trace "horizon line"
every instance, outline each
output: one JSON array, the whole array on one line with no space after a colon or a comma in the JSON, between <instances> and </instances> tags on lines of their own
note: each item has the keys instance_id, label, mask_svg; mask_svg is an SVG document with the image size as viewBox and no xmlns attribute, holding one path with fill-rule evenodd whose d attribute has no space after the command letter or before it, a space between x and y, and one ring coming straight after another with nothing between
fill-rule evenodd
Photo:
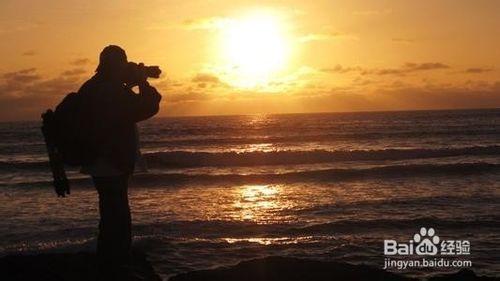
<instances>
[{"instance_id":1,"label":"horizon line","mask_svg":"<svg viewBox=\"0 0 500 281\"><path fill-rule=\"evenodd\" d=\"M340 111L328 111L306 112L300 112L278 113L280 112L272 113L258 113L236 114L217 114L183 115L169 115L155 116L151 119L170 118L186 118L209 117L215 117L219 116L223 117L236 116L244 116L267 115L294 115L317 114L337 114L360 113L370 113L411 112L436 111L463 111L486 110L499 110L500 107L482 107L478 108L453 108L431 109L419 109L397 110L362 110ZM31 122L41 121L38 119L21 119L17 120L6 121L0 120L0 123Z\"/></svg>"}]
</instances>

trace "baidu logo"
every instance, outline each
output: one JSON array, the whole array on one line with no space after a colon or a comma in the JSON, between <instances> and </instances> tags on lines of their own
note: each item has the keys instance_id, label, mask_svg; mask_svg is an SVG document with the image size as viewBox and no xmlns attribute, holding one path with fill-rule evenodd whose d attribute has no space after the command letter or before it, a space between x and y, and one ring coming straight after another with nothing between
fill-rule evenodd
<instances>
[{"instance_id":1,"label":"baidu logo","mask_svg":"<svg viewBox=\"0 0 500 281\"><path fill-rule=\"evenodd\" d=\"M432 228L427 229L423 226L420 230L420 232L415 234L413 240L415 243L419 243L415 247L415 251L417 255L436 255L438 252L438 247L440 239L439 236L435 235L435 230Z\"/></svg>"},{"instance_id":2,"label":"baidu logo","mask_svg":"<svg viewBox=\"0 0 500 281\"><path fill-rule=\"evenodd\" d=\"M386 256L384 260L384 269L392 268L403 269L409 268L436 267L472 267L472 261L458 258L457 256L470 254L470 242L467 240L445 240L438 236L435 229L431 227L421 227L408 242L400 242L390 239L384 241L384 255ZM452 258L445 256L454 256Z\"/></svg>"},{"instance_id":3,"label":"baidu logo","mask_svg":"<svg viewBox=\"0 0 500 281\"><path fill-rule=\"evenodd\" d=\"M421 227L419 231L412 237L414 238L405 243L400 243L395 240L384 240L384 254L388 256L395 255L410 255L429 256L433 256L438 254L443 255L466 255L470 254L470 242L466 240L442 240L436 233L435 229L431 227L429 228Z\"/></svg>"}]
</instances>

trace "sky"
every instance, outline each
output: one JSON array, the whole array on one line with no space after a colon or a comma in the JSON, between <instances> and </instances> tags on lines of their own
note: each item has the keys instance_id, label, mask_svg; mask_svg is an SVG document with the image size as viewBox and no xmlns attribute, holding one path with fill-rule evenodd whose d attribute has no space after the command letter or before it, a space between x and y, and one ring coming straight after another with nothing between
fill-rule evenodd
<instances>
[{"instance_id":1,"label":"sky","mask_svg":"<svg viewBox=\"0 0 500 281\"><path fill-rule=\"evenodd\" d=\"M390 0L241 1L237 0L129 1L51 1L1 0L0 8L0 121L36 120L45 109L52 108L69 92L77 91L82 83L93 75L101 49L110 44L119 45L127 51L129 60L162 67L162 77L151 81L163 95L160 116L290 113L477 108L500 108L500 0L424 0L420 1Z\"/></svg>"}]
</instances>

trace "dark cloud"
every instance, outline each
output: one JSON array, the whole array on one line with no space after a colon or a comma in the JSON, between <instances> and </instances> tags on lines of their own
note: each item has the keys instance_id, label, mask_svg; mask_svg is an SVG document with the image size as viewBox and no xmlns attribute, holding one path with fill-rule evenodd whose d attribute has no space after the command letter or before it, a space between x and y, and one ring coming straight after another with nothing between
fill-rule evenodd
<instances>
[{"instance_id":1,"label":"dark cloud","mask_svg":"<svg viewBox=\"0 0 500 281\"><path fill-rule=\"evenodd\" d=\"M479 87L449 86L438 87L434 86L401 88L389 90L379 89L376 94L382 104L391 104L394 108L403 110L414 109L438 109L481 108L500 107L500 82L494 83L487 83Z\"/></svg>"},{"instance_id":2,"label":"dark cloud","mask_svg":"<svg viewBox=\"0 0 500 281\"><path fill-rule=\"evenodd\" d=\"M358 67L346 67L341 65L337 65L333 67L320 69L321 71L329 73L339 73L358 72L363 75L405 75L411 73L420 71L424 71L444 69L450 68L449 66L443 63L438 62L416 63L408 62L398 68L384 68L378 69L376 68L372 69L368 69L357 66Z\"/></svg>"},{"instance_id":3,"label":"dark cloud","mask_svg":"<svg viewBox=\"0 0 500 281\"><path fill-rule=\"evenodd\" d=\"M192 82L199 83L219 83L220 81L218 77L212 74L204 73L200 73L193 77Z\"/></svg>"},{"instance_id":4,"label":"dark cloud","mask_svg":"<svg viewBox=\"0 0 500 281\"><path fill-rule=\"evenodd\" d=\"M38 53L34 50L28 50L24 52L23 51L22 56L33 56L37 54Z\"/></svg>"},{"instance_id":5,"label":"dark cloud","mask_svg":"<svg viewBox=\"0 0 500 281\"><path fill-rule=\"evenodd\" d=\"M436 62L432 62L430 63L405 63L404 68L408 71L430 70L439 69L444 69L451 68L447 65L442 63Z\"/></svg>"},{"instance_id":6,"label":"dark cloud","mask_svg":"<svg viewBox=\"0 0 500 281\"><path fill-rule=\"evenodd\" d=\"M484 73L493 71L493 68L469 68L465 70L465 73L476 74Z\"/></svg>"},{"instance_id":7,"label":"dark cloud","mask_svg":"<svg viewBox=\"0 0 500 281\"><path fill-rule=\"evenodd\" d=\"M257 94L252 92L237 91L227 95L209 94L198 88L184 90L177 93L169 93L166 102L172 106L166 109L169 114L213 114L228 113L228 109L236 114L250 113L256 110L266 112L276 112L280 113L289 112L371 111L384 110L446 109L475 108L488 108L500 106L500 82L495 83L472 83L465 85L429 85L415 86L398 83L394 85L379 85L369 91L352 87L337 87L329 89L318 89L313 86L291 93L284 93L268 95ZM366 82L362 76L358 82L362 84Z\"/></svg>"},{"instance_id":8,"label":"dark cloud","mask_svg":"<svg viewBox=\"0 0 500 281\"><path fill-rule=\"evenodd\" d=\"M41 78L36 72L36 68L27 68L29 69L25 69L13 72L4 73L2 76L5 80L6 85L7 84L28 83L41 79Z\"/></svg>"},{"instance_id":9,"label":"dark cloud","mask_svg":"<svg viewBox=\"0 0 500 281\"><path fill-rule=\"evenodd\" d=\"M486 108L500 107L500 81L495 83L488 83L477 87L449 85L448 86L394 87L381 87L369 92L350 89L333 89L330 91L301 96L300 101L304 111L355 111L406 110L443 109Z\"/></svg>"},{"instance_id":10,"label":"dark cloud","mask_svg":"<svg viewBox=\"0 0 500 281\"><path fill-rule=\"evenodd\" d=\"M35 119L39 118L41 112L48 108L53 108L61 99L65 94L78 89L79 85L82 81L77 76L67 76L63 75L53 78L45 78L38 74L36 68L31 68L13 72L5 73L0 76L0 121L19 119Z\"/></svg>"},{"instance_id":11,"label":"dark cloud","mask_svg":"<svg viewBox=\"0 0 500 281\"><path fill-rule=\"evenodd\" d=\"M305 43L310 42L318 41L333 40L358 40L360 39L356 36L352 34L342 33L334 31L329 31L331 32L319 33L312 33L303 35L298 38L299 42Z\"/></svg>"},{"instance_id":12,"label":"dark cloud","mask_svg":"<svg viewBox=\"0 0 500 281\"><path fill-rule=\"evenodd\" d=\"M67 70L62 73L63 76L79 76L83 74L87 73L87 70L83 68L75 68L73 69Z\"/></svg>"},{"instance_id":13,"label":"dark cloud","mask_svg":"<svg viewBox=\"0 0 500 281\"><path fill-rule=\"evenodd\" d=\"M384 69L370 70L365 70L361 73L364 74L369 74L386 75L402 75L408 72L405 72L407 71L397 68L388 68Z\"/></svg>"},{"instance_id":14,"label":"dark cloud","mask_svg":"<svg viewBox=\"0 0 500 281\"><path fill-rule=\"evenodd\" d=\"M364 77L356 77L353 81L353 86L366 86L374 83L372 82L374 81L367 79L362 78Z\"/></svg>"},{"instance_id":15,"label":"dark cloud","mask_svg":"<svg viewBox=\"0 0 500 281\"><path fill-rule=\"evenodd\" d=\"M200 73L193 77L191 81L191 82L196 83L199 88L215 87L220 86L225 86L226 84L221 81L218 77L212 74L208 73Z\"/></svg>"},{"instance_id":16,"label":"dark cloud","mask_svg":"<svg viewBox=\"0 0 500 281\"><path fill-rule=\"evenodd\" d=\"M169 89L164 101L175 106L165 107L164 114L191 114L198 113L215 114L228 113L227 108L236 114L259 108L270 112L295 111L341 111L364 110L394 110L500 107L500 82L471 81L461 86L424 84L418 87L402 83L392 85L375 83L371 77L360 76L354 79L353 86L328 90L314 85L304 89L298 86L294 92L269 95L256 94L250 91L247 93L231 91L213 91L221 88L210 88L214 85L225 85L217 76L207 73L201 73L186 81L159 81L163 86L158 87L161 92ZM34 67L0 74L0 121L20 119L39 119L40 113L49 108L53 108L67 93L77 90L83 81L83 77L78 75L70 75L63 73L57 77L47 78L40 75ZM407 63L396 69L408 72L428 71L436 69L447 69L447 65L440 63ZM334 66L331 71L341 73L352 71L357 75L365 70L355 67ZM372 69L372 74L376 75L380 69ZM369 91L362 86L370 84ZM80 72L75 68L67 71ZM382 79L388 81L394 79Z\"/></svg>"},{"instance_id":17,"label":"dark cloud","mask_svg":"<svg viewBox=\"0 0 500 281\"><path fill-rule=\"evenodd\" d=\"M199 101L208 100L210 99L210 95L202 92L189 90L188 91L181 93L170 93L167 98L168 103L177 103L188 102Z\"/></svg>"},{"instance_id":18,"label":"dark cloud","mask_svg":"<svg viewBox=\"0 0 500 281\"><path fill-rule=\"evenodd\" d=\"M230 23L231 21L230 19L222 17L206 17L208 18L189 19L185 20L182 25L184 29L193 30L216 30Z\"/></svg>"},{"instance_id":19,"label":"dark cloud","mask_svg":"<svg viewBox=\"0 0 500 281\"><path fill-rule=\"evenodd\" d=\"M402 38L392 38L392 42L404 44L410 44L415 42L415 40L414 39Z\"/></svg>"},{"instance_id":20,"label":"dark cloud","mask_svg":"<svg viewBox=\"0 0 500 281\"><path fill-rule=\"evenodd\" d=\"M184 84L180 82L175 82L170 85L173 87L180 87L184 86Z\"/></svg>"},{"instance_id":21,"label":"dark cloud","mask_svg":"<svg viewBox=\"0 0 500 281\"><path fill-rule=\"evenodd\" d=\"M443 63L438 62L416 63L409 62L398 68L373 69L362 70L360 74L366 75L370 74L383 75L405 75L411 73L423 71L447 69L451 67Z\"/></svg>"},{"instance_id":22,"label":"dark cloud","mask_svg":"<svg viewBox=\"0 0 500 281\"><path fill-rule=\"evenodd\" d=\"M355 11L351 14L358 16L373 16L388 15L392 13L392 9L382 9L380 10L365 10Z\"/></svg>"},{"instance_id":23,"label":"dark cloud","mask_svg":"<svg viewBox=\"0 0 500 281\"><path fill-rule=\"evenodd\" d=\"M329 73L344 73L356 71L360 71L362 69L359 67L344 67L341 65L337 64L335 67L331 68L325 68L321 69L321 71Z\"/></svg>"},{"instance_id":24,"label":"dark cloud","mask_svg":"<svg viewBox=\"0 0 500 281\"><path fill-rule=\"evenodd\" d=\"M90 59L86 58L78 58L80 59L76 59L72 61L71 62L72 65L80 66L89 64L91 62Z\"/></svg>"}]
</instances>

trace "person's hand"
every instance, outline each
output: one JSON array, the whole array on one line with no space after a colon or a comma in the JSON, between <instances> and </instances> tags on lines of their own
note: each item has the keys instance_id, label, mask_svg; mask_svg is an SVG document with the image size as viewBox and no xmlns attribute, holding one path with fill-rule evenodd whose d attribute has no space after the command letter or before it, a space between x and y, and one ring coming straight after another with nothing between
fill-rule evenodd
<instances>
[{"instance_id":1,"label":"person's hand","mask_svg":"<svg viewBox=\"0 0 500 281\"><path fill-rule=\"evenodd\" d=\"M146 83L147 79L146 69L143 62L142 64L142 62L138 64L137 72L136 73L137 77L136 78L139 85Z\"/></svg>"},{"instance_id":2,"label":"person's hand","mask_svg":"<svg viewBox=\"0 0 500 281\"><path fill-rule=\"evenodd\" d=\"M143 63L138 64L133 62L129 62L128 67L125 73L124 83L125 83L128 88L132 88L132 87L144 85L148 85L147 80L146 68Z\"/></svg>"},{"instance_id":3,"label":"person's hand","mask_svg":"<svg viewBox=\"0 0 500 281\"><path fill-rule=\"evenodd\" d=\"M162 72L159 66L149 66L148 69L148 76L152 78L159 78Z\"/></svg>"}]
</instances>

